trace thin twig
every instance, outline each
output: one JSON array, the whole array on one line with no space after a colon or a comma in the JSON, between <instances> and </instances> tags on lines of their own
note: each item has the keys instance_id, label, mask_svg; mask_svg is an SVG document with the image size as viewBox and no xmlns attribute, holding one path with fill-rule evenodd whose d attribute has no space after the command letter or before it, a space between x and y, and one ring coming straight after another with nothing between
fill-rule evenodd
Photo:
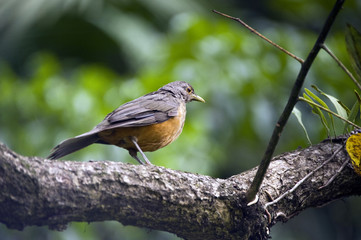
<instances>
[{"instance_id":1,"label":"thin twig","mask_svg":"<svg viewBox=\"0 0 361 240\"><path fill-rule=\"evenodd\" d=\"M264 207L266 209L271 205L272 205L278 202L282 199L287 195L293 192L304 182L317 171L331 161L336 155L339 152L343 149L343 145L341 145L332 155L332 156L325 161L320 165L305 176L299 181L290 189L271 202L266 203Z\"/></svg>"},{"instance_id":2,"label":"thin twig","mask_svg":"<svg viewBox=\"0 0 361 240\"><path fill-rule=\"evenodd\" d=\"M243 21L239 18L233 17L224 13L222 13L216 10L213 10L213 12L238 22L241 24L253 33L255 34L275 47L282 51L296 60L302 64L304 61L303 59L298 57L292 53L282 47L266 37L257 31L253 28L248 25Z\"/></svg>"},{"instance_id":3,"label":"thin twig","mask_svg":"<svg viewBox=\"0 0 361 240\"><path fill-rule=\"evenodd\" d=\"M346 159L342 165L336 172L327 182L327 183L319 188L319 190L320 190L330 185L338 175L339 175L349 162L349 159Z\"/></svg>"},{"instance_id":4,"label":"thin twig","mask_svg":"<svg viewBox=\"0 0 361 240\"><path fill-rule=\"evenodd\" d=\"M299 97L299 100L306 102L309 104L319 108L327 112L328 113L329 113L340 119L357 128L359 128L361 127L352 122L348 120L334 112L333 112L330 110L320 105L305 98L301 97Z\"/></svg>"},{"instance_id":5,"label":"thin twig","mask_svg":"<svg viewBox=\"0 0 361 240\"><path fill-rule=\"evenodd\" d=\"M305 62L303 63L293 87L291 92L287 103L274 129L266 150L263 157L256 174L249 189L248 190L246 195L249 202L253 200L258 192L263 180L280 137L284 127L285 126L294 107L298 100L298 97L304 82L307 74L312 64L321 48L321 46L324 42L331 27L338 13L342 7L344 0L337 0L324 25L318 38L308 56Z\"/></svg>"},{"instance_id":6,"label":"thin twig","mask_svg":"<svg viewBox=\"0 0 361 240\"><path fill-rule=\"evenodd\" d=\"M351 79L360 90L361 90L361 84L359 82L353 75L343 64L333 53L325 44L322 44L321 47L333 58L336 62L345 72Z\"/></svg>"}]
</instances>

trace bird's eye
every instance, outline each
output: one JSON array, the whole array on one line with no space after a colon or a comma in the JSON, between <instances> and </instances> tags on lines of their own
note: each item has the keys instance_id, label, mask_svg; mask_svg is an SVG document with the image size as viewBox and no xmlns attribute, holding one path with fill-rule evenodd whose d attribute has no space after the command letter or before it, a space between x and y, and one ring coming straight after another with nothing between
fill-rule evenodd
<instances>
[{"instance_id":1,"label":"bird's eye","mask_svg":"<svg viewBox=\"0 0 361 240\"><path fill-rule=\"evenodd\" d=\"M187 87L186 91L188 92L186 93L191 93L192 91L193 90L189 87Z\"/></svg>"}]
</instances>

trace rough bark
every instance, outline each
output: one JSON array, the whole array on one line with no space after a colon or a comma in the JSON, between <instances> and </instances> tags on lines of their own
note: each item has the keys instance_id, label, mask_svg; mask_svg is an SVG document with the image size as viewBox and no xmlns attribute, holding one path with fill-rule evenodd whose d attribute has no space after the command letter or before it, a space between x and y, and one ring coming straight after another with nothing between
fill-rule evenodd
<instances>
[{"instance_id":1,"label":"rough bark","mask_svg":"<svg viewBox=\"0 0 361 240\"><path fill-rule=\"evenodd\" d=\"M304 176L330 157L340 143L325 142L320 144L280 155L273 159L260 192L260 199L258 203L247 207L245 200L245 193L255 173L256 168L225 179L219 179L191 173L182 172L156 166L146 166L127 164L116 162L86 162L52 161L37 157L25 157L15 153L0 143L0 222L11 228L20 230L27 226L35 225L39 226L48 225L50 228L60 230L65 228L70 221L84 221L88 222L110 220L116 220L126 225L132 225L171 232L186 239L267 239L268 229L279 220L285 221L306 208L320 206L339 198L359 194L361 190L361 178L355 174L349 164L327 188L317 189L329 180L348 157L344 150L340 151L333 160L318 171L295 191L276 204L269 207L269 216L264 209L264 204L291 188Z\"/></svg>"}]
</instances>

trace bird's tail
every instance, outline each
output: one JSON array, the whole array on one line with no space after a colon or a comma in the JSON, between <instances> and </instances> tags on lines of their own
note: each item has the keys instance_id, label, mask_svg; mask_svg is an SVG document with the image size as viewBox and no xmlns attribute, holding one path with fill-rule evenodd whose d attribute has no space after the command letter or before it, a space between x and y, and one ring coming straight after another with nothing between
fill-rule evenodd
<instances>
[{"instance_id":1,"label":"bird's tail","mask_svg":"<svg viewBox=\"0 0 361 240\"><path fill-rule=\"evenodd\" d=\"M100 139L99 138L97 134L85 134L77 136L76 137L65 140L58 145L52 149L52 153L46 158L53 159L57 159L74 152L83 148L98 141Z\"/></svg>"}]
</instances>

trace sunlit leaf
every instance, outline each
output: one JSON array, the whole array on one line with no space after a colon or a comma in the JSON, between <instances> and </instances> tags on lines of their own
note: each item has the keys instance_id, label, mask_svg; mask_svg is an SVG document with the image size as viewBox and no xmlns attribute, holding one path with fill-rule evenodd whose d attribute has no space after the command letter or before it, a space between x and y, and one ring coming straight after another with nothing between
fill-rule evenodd
<instances>
[{"instance_id":1,"label":"sunlit leaf","mask_svg":"<svg viewBox=\"0 0 361 240\"><path fill-rule=\"evenodd\" d=\"M315 100L321 105L326 108L330 110L328 106L325 102L312 92L309 89L305 88L306 93L312 98Z\"/></svg>"},{"instance_id":2,"label":"sunlit leaf","mask_svg":"<svg viewBox=\"0 0 361 240\"><path fill-rule=\"evenodd\" d=\"M316 86L314 85L312 85L312 89L313 88L321 94L328 98L332 103L336 109L337 114L341 116L342 117L347 119L348 115L346 110L345 110L343 106L338 99L330 95L325 93Z\"/></svg>"},{"instance_id":3,"label":"sunlit leaf","mask_svg":"<svg viewBox=\"0 0 361 240\"><path fill-rule=\"evenodd\" d=\"M338 102L343 108L346 112L346 113L348 117L351 111L346 105L339 100Z\"/></svg>"},{"instance_id":4,"label":"sunlit leaf","mask_svg":"<svg viewBox=\"0 0 361 240\"><path fill-rule=\"evenodd\" d=\"M315 105L309 104L312 108L312 112L316 114L320 117L321 122L326 129L328 134L330 133L330 129L329 128L328 123L323 113L319 108L314 106ZM308 96L308 95L304 93L303 95L305 99L306 99L314 103L314 102L311 97Z\"/></svg>"},{"instance_id":5,"label":"sunlit leaf","mask_svg":"<svg viewBox=\"0 0 361 240\"><path fill-rule=\"evenodd\" d=\"M294 107L293 111L292 112L295 116L297 119L299 123L303 129L305 133L308 143L311 145L312 143L310 139L306 129L302 121L302 114L300 110L298 109L296 108L298 107Z\"/></svg>"},{"instance_id":6,"label":"sunlit leaf","mask_svg":"<svg viewBox=\"0 0 361 240\"><path fill-rule=\"evenodd\" d=\"M317 101L320 105L327 109L331 111L326 103L316 95L312 92L309 89L305 88L306 93L312 98ZM331 121L331 126L334 133L335 133L335 130L334 119L332 114L328 113L329 117ZM323 113L322 112L319 108L318 111L322 113L323 116ZM324 116L324 118L326 123L327 123L327 121ZM316 114L318 114L317 112Z\"/></svg>"}]
</instances>

